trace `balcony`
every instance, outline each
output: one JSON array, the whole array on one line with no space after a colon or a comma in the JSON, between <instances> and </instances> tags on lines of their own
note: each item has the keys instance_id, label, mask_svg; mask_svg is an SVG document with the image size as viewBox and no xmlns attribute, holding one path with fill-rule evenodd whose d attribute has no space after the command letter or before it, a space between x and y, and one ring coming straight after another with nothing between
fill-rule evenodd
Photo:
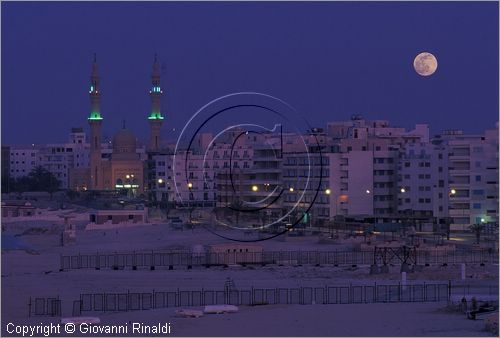
<instances>
[{"instance_id":1,"label":"balcony","mask_svg":"<svg viewBox=\"0 0 500 338\"><path fill-rule=\"evenodd\" d=\"M282 169L280 168L257 168L253 167L250 171L253 173L281 173L282 171Z\"/></svg>"},{"instance_id":2,"label":"balcony","mask_svg":"<svg viewBox=\"0 0 500 338\"><path fill-rule=\"evenodd\" d=\"M257 162L282 162L282 160L281 158L277 158L273 156L260 156L254 155L253 159L254 163Z\"/></svg>"},{"instance_id":3,"label":"balcony","mask_svg":"<svg viewBox=\"0 0 500 338\"><path fill-rule=\"evenodd\" d=\"M376 195L390 195L394 192L394 188L373 188L373 194Z\"/></svg>"},{"instance_id":4,"label":"balcony","mask_svg":"<svg viewBox=\"0 0 500 338\"><path fill-rule=\"evenodd\" d=\"M449 216L452 217L469 217L470 215L470 210L468 209L449 209Z\"/></svg>"},{"instance_id":5,"label":"balcony","mask_svg":"<svg viewBox=\"0 0 500 338\"><path fill-rule=\"evenodd\" d=\"M471 157L467 154L450 154L449 159L450 163L452 161L468 161L470 158Z\"/></svg>"},{"instance_id":6,"label":"balcony","mask_svg":"<svg viewBox=\"0 0 500 338\"><path fill-rule=\"evenodd\" d=\"M450 196L449 201L450 205L454 203L466 203L470 202L470 197L468 196L460 196L452 195L454 196Z\"/></svg>"},{"instance_id":7,"label":"balcony","mask_svg":"<svg viewBox=\"0 0 500 338\"><path fill-rule=\"evenodd\" d=\"M373 165L373 170L394 170L395 168L395 164L387 163L376 163L374 164Z\"/></svg>"},{"instance_id":8,"label":"balcony","mask_svg":"<svg viewBox=\"0 0 500 338\"><path fill-rule=\"evenodd\" d=\"M457 190L460 189L464 190L468 190L470 184L468 183L455 183L451 181L449 182L450 190L453 189Z\"/></svg>"},{"instance_id":9,"label":"balcony","mask_svg":"<svg viewBox=\"0 0 500 338\"><path fill-rule=\"evenodd\" d=\"M449 173L450 177L455 176L460 176L469 175L470 173L470 169L466 168L462 168L450 167L449 169Z\"/></svg>"}]
</instances>

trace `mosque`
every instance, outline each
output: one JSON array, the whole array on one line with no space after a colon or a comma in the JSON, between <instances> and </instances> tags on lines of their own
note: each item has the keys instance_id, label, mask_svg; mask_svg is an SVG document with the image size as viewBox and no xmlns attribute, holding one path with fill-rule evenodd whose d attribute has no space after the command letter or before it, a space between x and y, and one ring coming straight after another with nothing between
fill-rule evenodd
<instances>
[{"instance_id":1,"label":"mosque","mask_svg":"<svg viewBox=\"0 0 500 338\"><path fill-rule=\"evenodd\" d=\"M140 155L137 151L137 140L134 134L123 125L122 129L115 134L112 140L112 154L108 157L103 157L101 141L101 128L104 120L100 110L100 79L96 57L94 56L89 94L91 103L91 109L88 121L90 128L90 168L81 169L79 173L73 173L73 177L81 181L72 183L77 186L79 182L90 190L115 190L126 189L131 195L136 196L144 193L146 162L141 160ZM160 135L163 118L160 109L160 100L163 93L160 83L160 64L155 54L152 73L152 86L150 94L152 108L148 119L151 130L151 136L148 148L149 153L158 151L160 146Z\"/></svg>"}]
</instances>

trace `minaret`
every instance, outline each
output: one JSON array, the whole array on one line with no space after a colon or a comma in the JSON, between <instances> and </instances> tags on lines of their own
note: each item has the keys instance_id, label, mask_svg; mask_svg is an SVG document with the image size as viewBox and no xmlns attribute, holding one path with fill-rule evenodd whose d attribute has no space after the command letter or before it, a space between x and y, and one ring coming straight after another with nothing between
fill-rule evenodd
<instances>
[{"instance_id":1,"label":"minaret","mask_svg":"<svg viewBox=\"0 0 500 338\"><path fill-rule=\"evenodd\" d=\"M99 81L100 83L96 58L95 53L92 69L90 88L89 92L91 104L91 111L88 120L91 129L90 152L90 190L102 190L103 188L101 145L101 127L103 118L101 117L100 110L100 100Z\"/></svg>"},{"instance_id":2,"label":"minaret","mask_svg":"<svg viewBox=\"0 0 500 338\"><path fill-rule=\"evenodd\" d=\"M149 148L150 151L155 151L159 150L160 146L160 135L162 123L164 118L161 114L160 107L160 100L163 93L160 86L160 65L157 58L156 53L153 65L152 78L152 87L150 91L151 102L152 108L150 116L148 118L151 128L151 136Z\"/></svg>"}]
</instances>

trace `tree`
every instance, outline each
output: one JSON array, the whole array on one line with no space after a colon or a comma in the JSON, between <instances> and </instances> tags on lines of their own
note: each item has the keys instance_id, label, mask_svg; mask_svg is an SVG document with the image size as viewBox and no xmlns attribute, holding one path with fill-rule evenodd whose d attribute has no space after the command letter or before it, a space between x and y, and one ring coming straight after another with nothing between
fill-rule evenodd
<instances>
[{"instance_id":1,"label":"tree","mask_svg":"<svg viewBox=\"0 0 500 338\"><path fill-rule=\"evenodd\" d=\"M240 213L241 212L244 205L243 202L238 199L231 203L230 208L231 209L235 216L236 221L236 225L239 225Z\"/></svg>"},{"instance_id":2,"label":"tree","mask_svg":"<svg viewBox=\"0 0 500 338\"><path fill-rule=\"evenodd\" d=\"M79 197L80 195L81 194L77 191L73 190L68 190L66 194L67 197L71 200L73 200Z\"/></svg>"},{"instance_id":3,"label":"tree","mask_svg":"<svg viewBox=\"0 0 500 338\"><path fill-rule=\"evenodd\" d=\"M1 191L7 193L8 193L11 191L11 187L12 187L15 181L15 180L8 175L2 175L1 180Z\"/></svg>"},{"instance_id":4,"label":"tree","mask_svg":"<svg viewBox=\"0 0 500 338\"><path fill-rule=\"evenodd\" d=\"M41 166L36 166L28 175L28 177L31 181L32 186L34 187L34 191L45 191L50 193L52 199L52 194L59 189L61 182L55 177L56 176Z\"/></svg>"},{"instance_id":5,"label":"tree","mask_svg":"<svg viewBox=\"0 0 500 338\"><path fill-rule=\"evenodd\" d=\"M61 182L50 172L41 166L37 166L26 176L21 177L12 181L10 189L13 191L21 192L32 191L42 191L50 193L51 199L53 193L59 189Z\"/></svg>"},{"instance_id":6,"label":"tree","mask_svg":"<svg viewBox=\"0 0 500 338\"><path fill-rule=\"evenodd\" d=\"M476 239L476 244L479 244L480 242L480 237L481 233L484 229L485 227L484 225L480 223L476 223L469 226L469 229L475 233Z\"/></svg>"}]
</instances>

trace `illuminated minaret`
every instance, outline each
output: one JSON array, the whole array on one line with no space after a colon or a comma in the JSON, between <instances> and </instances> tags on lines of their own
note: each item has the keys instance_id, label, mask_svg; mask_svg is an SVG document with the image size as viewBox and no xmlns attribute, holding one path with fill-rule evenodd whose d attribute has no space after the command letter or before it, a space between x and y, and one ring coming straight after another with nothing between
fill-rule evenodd
<instances>
[{"instance_id":1,"label":"illuminated minaret","mask_svg":"<svg viewBox=\"0 0 500 338\"><path fill-rule=\"evenodd\" d=\"M103 188L101 145L101 127L103 118L101 117L100 110L100 100L99 81L100 83L96 58L94 53L94 58L91 77L89 94L91 103L91 111L88 119L91 130L90 151L90 190L102 190Z\"/></svg>"},{"instance_id":2,"label":"illuminated minaret","mask_svg":"<svg viewBox=\"0 0 500 338\"><path fill-rule=\"evenodd\" d=\"M151 113L149 117L148 117L151 128L151 136L149 148L150 151L155 151L159 150L160 146L160 135L162 123L164 118L161 114L160 107L160 100L163 93L161 89L160 82L160 65L157 58L156 53L153 65L152 78L152 87L150 91L151 103Z\"/></svg>"}]
</instances>

